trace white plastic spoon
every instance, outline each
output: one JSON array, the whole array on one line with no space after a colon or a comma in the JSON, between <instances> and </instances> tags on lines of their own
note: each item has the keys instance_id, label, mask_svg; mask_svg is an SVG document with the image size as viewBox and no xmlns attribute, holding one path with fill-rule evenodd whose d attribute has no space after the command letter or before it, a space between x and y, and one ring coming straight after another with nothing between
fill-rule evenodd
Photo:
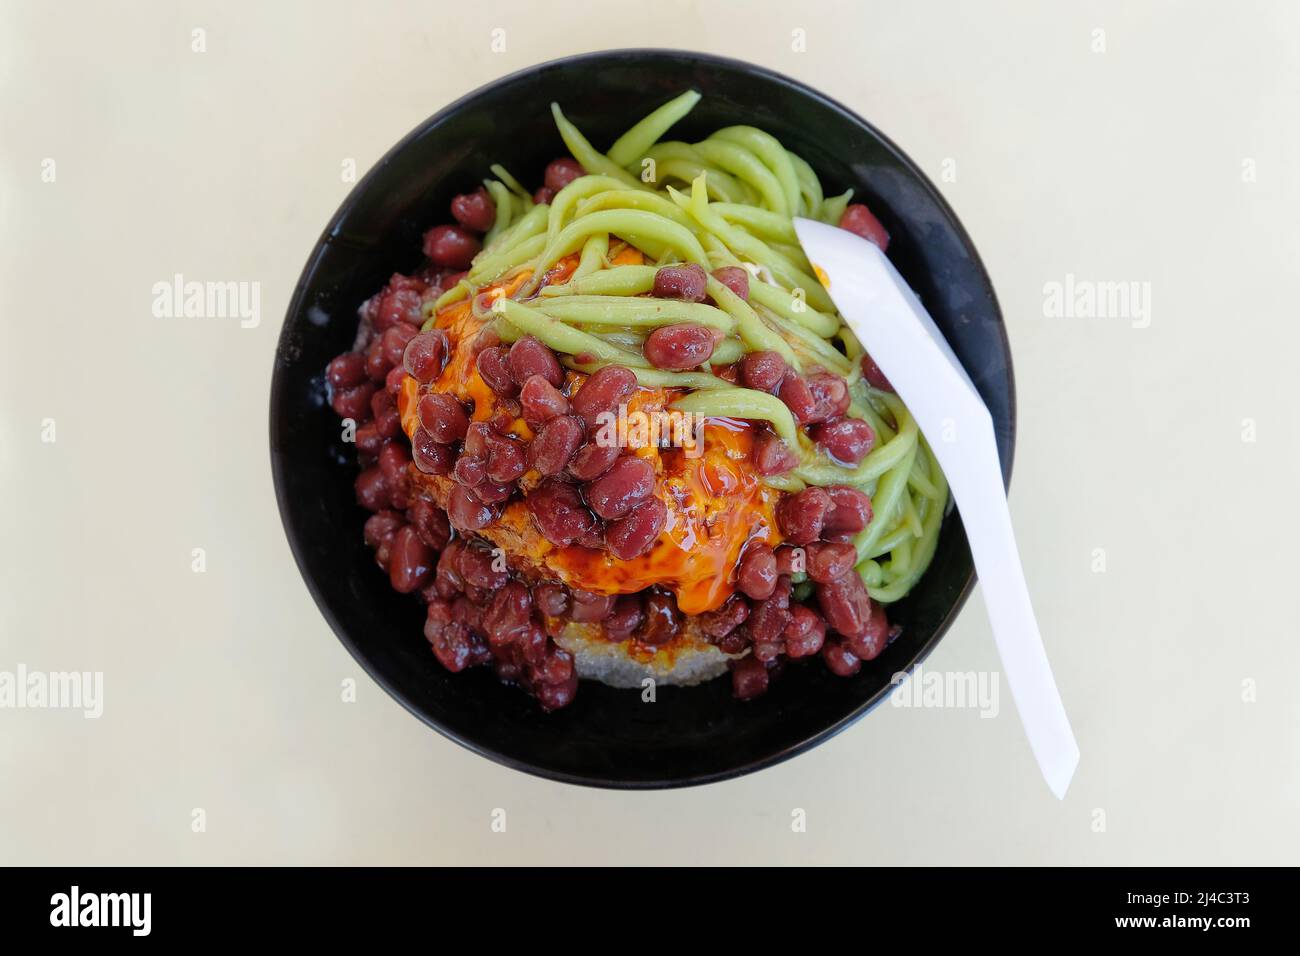
<instances>
[{"instance_id":1,"label":"white plastic spoon","mask_svg":"<svg viewBox=\"0 0 1300 956\"><path fill-rule=\"evenodd\" d=\"M911 412L949 482L967 536L1003 669L1034 755L1053 793L1063 798L1077 766L1080 755L1048 661L1031 604L1008 509L991 415L957 358L919 300L878 247L847 230L796 217L794 227L802 245L844 319Z\"/></svg>"}]
</instances>

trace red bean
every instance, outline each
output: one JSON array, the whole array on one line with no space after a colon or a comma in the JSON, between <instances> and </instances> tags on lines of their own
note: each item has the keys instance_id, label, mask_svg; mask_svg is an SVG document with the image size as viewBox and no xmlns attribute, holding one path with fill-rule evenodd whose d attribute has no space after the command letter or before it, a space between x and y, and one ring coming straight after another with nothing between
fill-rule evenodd
<instances>
[{"instance_id":1,"label":"red bean","mask_svg":"<svg viewBox=\"0 0 1300 956\"><path fill-rule=\"evenodd\" d=\"M637 634L638 640L648 645L659 646L668 643L678 635L682 626L682 618L675 599L671 593L658 590L651 590L645 594L643 607L644 621Z\"/></svg>"},{"instance_id":2,"label":"red bean","mask_svg":"<svg viewBox=\"0 0 1300 956\"><path fill-rule=\"evenodd\" d=\"M468 418L461 404L452 396L444 393L432 392L422 396L417 405L417 412L421 425L438 443L449 444L465 437L468 429Z\"/></svg>"},{"instance_id":3,"label":"red bean","mask_svg":"<svg viewBox=\"0 0 1300 956\"><path fill-rule=\"evenodd\" d=\"M504 587L509 579L508 573L500 564L495 551L486 546L469 545L460 553L459 570L466 583L490 591L496 591Z\"/></svg>"},{"instance_id":4,"label":"red bean","mask_svg":"<svg viewBox=\"0 0 1300 956\"><path fill-rule=\"evenodd\" d=\"M856 466L869 452L874 442L874 431L866 421L854 418L842 418L836 421L816 426L811 433L813 440L823 447L829 456L842 466Z\"/></svg>"},{"instance_id":5,"label":"red bean","mask_svg":"<svg viewBox=\"0 0 1300 956\"><path fill-rule=\"evenodd\" d=\"M761 541L754 541L747 546L737 568L737 588L751 598L757 600L764 600L772 596L775 589L778 576L775 556L772 548Z\"/></svg>"},{"instance_id":6,"label":"red bean","mask_svg":"<svg viewBox=\"0 0 1300 956\"><path fill-rule=\"evenodd\" d=\"M360 424L370 418L370 403L377 386L368 382L361 385L336 391L332 396L331 407L341 418L349 418Z\"/></svg>"},{"instance_id":7,"label":"red bean","mask_svg":"<svg viewBox=\"0 0 1300 956\"><path fill-rule=\"evenodd\" d=\"M868 526L872 518L872 505L868 495L856 489L845 486L831 486L826 489L833 505L824 520L823 535L827 540L845 540Z\"/></svg>"},{"instance_id":8,"label":"red bean","mask_svg":"<svg viewBox=\"0 0 1300 956\"><path fill-rule=\"evenodd\" d=\"M805 545L817 540L823 528L826 515L831 506L830 495L821 487L809 487L797 493L784 495L777 508L777 519L784 537L791 544Z\"/></svg>"},{"instance_id":9,"label":"red bean","mask_svg":"<svg viewBox=\"0 0 1300 956\"><path fill-rule=\"evenodd\" d=\"M456 461L452 471L452 477L458 482L468 487L475 487L483 483L486 479L486 463L483 458L468 454L462 454Z\"/></svg>"},{"instance_id":10,"label":"red bean","mask_svg":"<svg viewBox=\"0 0 1300 956\"><path fill-rule=\"evenodd\" d=\"M845 634L844 638L848 646L858 658L867 661L876 658L888 645L890 634L890 627L883 607L868 598L869 608L861 633L854 635ZM856 573L852 577L857 578Z\"/></svg>"},{"instance_id":11,"label":"red bean","mask_svg":"<svg viewBox=\"0 0 1300 956\"><path fill-rule=\"evenodd\" d=\"M397 531L390 550L389 567L391 586L400 593L407 594L419 589L432 575L434 558L432 550L420 537L415 528L407 525Z\"/></svg>"},{"instance_id":12,"label":"red bean","mask_svg":"<svg viewBox=\"0 0 1300 956\"><path fill-rule=\"evenodd\" d=\"M676 299L691 302L703 302L706 295L707 273L700 265L693 263L665 266L656 270L653 286L653 296L660 298Z\"/></svg>"},{"instance_id":13,"label":"red bean","mask_svg":"<svg viewBox=\"0 0 1300 956\"><path fill-rule=\"evenodd\" d=\"M371 422L358 426L354 439L357 450L361 455L373 457L378 455L386 440L385 436L381 435L375 423Z\"/></svg>"},{"instance_id":14,"label":"red bean","mask_svg":"<svg viewBox=\"0 0 1300 956\"><path fill-rule=\"evenodd\" d=\"M581 417L589 430L595 430L600 424L601 413L616 411L619 405L634 393L637 387L637 381L634 373L624 366L609 365L598 370L585 380L571 400L573 412Z\"/></svg>"},{"instance_id":15,"label":"red bean","mask_svg":"<svg viewBox=\"0 0 1300 956\"><path fill-rule=\"evenodd\" d=\"M604 474L620 456L620 448L615 444L601 445L594 439L580 447L571 460L569 467L569 474L581 481L589 481Z\"/></svg>"},{"instance_id":16,"label":"red bean","mask_svg":"<svg viewBox=\"0 0 1300 956\"><path fill-rule=\"evenodd\" d=\"M743 300L748 300L749 292L749 273L745 268L737 266L728 266L716 269L712 272L712 276Z\"/></svg>"},{"instance_id":17,"label":"red bean","mask_svg":"<svg viewBox=\"0 0 1300 956\"><path fill-rule=\"evenodd\" d=\"M557 417L567 415L570 409L570 404L567 398L541 374L529 377L520 388L519 402L523 418L530 425L536 428Z\"/></svg>"},{"instance_id":18,"label":"red bean","mask_svg":"<svg viewBox=\"0 0 1300 956\"><path fill-rule=\"evenodd\" d=\"M756 471L761 475L767 476L785 473L800 464L798 456L772 431L765 429L757 433L753 443L752 458Z\"/></svg>"},{"instance_id":19,"label":"red bean","mask_svg":"<svg viewBox=\"0 0 1300 956\"><path fill-rule=\"evenodd\" d=\"M486 459L489 444L494 432L486 422L472 422L467 429L467 433L464 440L463 451L465 455Z\"/></svg>"},{"instance_id":20,"label":"red bean","mask_svg":"<svg viewBox=\"0 0 1300 956\"><path fill-rule=\"evenodd\" d=\"M384 390L395 398L400 394L404 382L407 376L407 372L403 366L399 365L390 370L385 378L384 386Z\"/></svg>"},{"instance_id":21,"label":"red bean","mask_svg":"<svg viewBox=\"0 0 1300 956\"><path fill-rule=\"evenodd\" d=\"M508 362L510 372L515 383L520 386L534 375L540 375L552 385L558 388L564 381L564 373L554 352L534 337L526 335L517 340L509 349Z\"/></svg>"},{"instance_id":22,"label":"red bean","mask_svg":"<svg viewBox=\"0 0 1300 956\"><path fill-rule=\"evenodd\" d=\"M783 546L777 548L775 552L778 574L783 575L791 575L797 573L802 573L806 571L806 550L801 547Z\"/></svg>"},{"instance_id":23,"label":"red bean","mask_svg":"<svg viewBox=\"0 0 1300 956\"><path fill-rule=\"evenodd\" d=\"M403 481L397 484L387 484L389 499L392 508L403 512L409 505L409 492L406 481Z\"/></svg>"},{"instance_id":24,"label":"red bean","mask_svg":"<svg viewBox=\"0 0 1300 956\"><path fill-rule=\"evenodd\" d=\"M723 637L716 640L716 645L725 655L737 655L743 653L751 644L747 631L744 627L738 627Z\"/></svg>"},{"instance_id":25,"label":"red bean","mask_svg":"<svg viewBox=\"0 0 1300 956\"><path fill-rule=\"evenodd\" d=\"M832 639L825 642L822 648L822 657L828 669L837 676L846 677L856 674L861 669L861 661L848 647L842 640Z\"/></svg>"},{"instance_id":26,"label":"red bean","mask_svg":"<svg viewBox=\"0 0 1300 956\"><path fill-rule=\"evenodd\" d=\"M892 385L873 359L868 355L864 354L861 361L861 365L864 379L874 388L891 393L895 391Z\"/></svg>"},{"instance_id":27,"label":"red bean","mask_svg":"<svg viewBox=\"0 0 1300 956\"><path fill-rule=\"evenodd\" d=\"M490 445L486 469L487 477L494 482L504 484L514 481L527 470L526 457L523 444L515 439L500 437Z\"/></svg>"},{"instance_id":28,"label":"red bean","mask_svg":"<svg viewBox=\"0 0 1300 956\"><path fill-rule=\"evenodd\" d=\"M648 552L653 546L666 524L667 512L664 502L656 497L651 497L632 508L624 518L611 522L606 530L605 545L613 556L620 560L631 560Z\"/></svg>"},{"instance_id":29,"label":"red bean","mask_svg":"<svg viewBox=\"0 0 1300 956\"><path fill-rule=\"evenodd\" d=\"M338 356L329 363L326 369L326 378L331 388L336 391L361 385L367 380L365 369L365 356L359 352L349 352Z\"/></svg>"},{"instance_id":30,"label":"red bean","mask_svg":"<svg viewBox=\"0 0 1300 956\"><path fill-rule=\"evenodd\" d=\"M366 350L366 371L371 380L377 383L383 383L392 367L392 363L388 361L387 354L381 337L377 337L371 341Z\"/></svg>"},{"instance_id":31,"label":"red bean","mask_svg":"<svg viewBox=\"0 0 1300 956\"><path fill-rule=\"evenodd\" d=\"M406 523L401 513L391 510L384 510L371 515L366 521L363 527L363 537L366 545L376 549L383 540L394 533Z\"/></svg>"},{"instance_id":32,"label":"red bean","mask_svg":"<svg viewBox=\"0 0 1300 956\"><path fill-rule=\"evenodd\" d=\"M436 566L433 587L439 597L448 601L453 600L463 592L464 582L459 576L458 563L459 554L464 545L463 539L453 538L441 553Z\"/></svg>"},{"instance_id":33,"label":"red bean","mask_svg":"<svg viewBox=\"0 0 1300 956\"><path fill-rule=\"evenodd\" d=\"M542 614L553 617L563 616L569 609L569 597L567 589L561 584L557 582L542 582L534 587L532 594L534 603Z\"/></svg>"},{"instance_id":34,"label":"red bean","mask_svg":"<svg viewBox=\"0 0 1300 956\"><path fill-rule=\"evenodd\" d=\"M444 357L448 352L448 344L446 335L441 329L432 329L418 334L407 343L402 360L402 366L418 383L427 384L438 378L442 371Z\"/></svg>"},{"instance_id":35,"label":"red bean","mask_svg":"<svg viewBox=\"0 0 1300 956\"><path fill-rule=\"evenodd\" d=\"M422 540L434 550L440 550L446 546L450 538L451 530L445 511L426 498L418 498L411 503L406 513L406 518L416 530Z\"/></svg>"},{"instance_id":36,"label":"red bean","mask_svg":"<svg viewBox=\"0 0 1300 956\"><path fill-rule=\"evenodd\" d=\"M835 631L851 641L863 636L868 630L872 608L872 603L860 576L854 571L829 584L818 584L816 588L818 603L827 622Z\"/></svg>"},{"instance_id":37,"label":"red bean","mask_svg":"<svg viewBox=\"0 0 1300 956\"><path fill-rule=\"evenodd\" d=\"M453 606L454 616L475 628L481 628L483 611L490 602L493 596L492 592L466 582L463 600L456 601Z\"/></svg>"},{"instance_id":38,"label":"red bean","mask_svg":"<svg viewBox=\"0 0 1300 956\"><path fill-rule=\"evenodd\" d=\"M458 673L470 667L485 663L490 659L488 651L481 638L463 623L452 621L443 623L431 613L426 622L424 632L431 645L436 658L449 672ZM435 606L431 602L430 610Z\"/></svg>"},{"instance_id":39,"label":"red bean","mask_svg":"<svg viewBox=\"0 0 1300 956\"><path fill-rule=\"evenodd\" d=\"M453 526L462 531L477 531L488 525L493 517L492 510L469 488L458 483L452 490L448 502L448 516Z\"/></svg>"},{"instance_id":40,"label":"red bean","mask_svg":"<svg viewBox=\"0 0 1300 956\"><path fill-rule=\"evenodd\" d=\"M809 377L807 381L816 403L816 407L811 421L829 421L846 414L850 403L850 397L846 381L841 377L828 372L820 372Z\"/></svg>"},{"instance_id":41,"label":"red bean","mask_svg":"<svg viewBox=\"0 0 1300 956\"><path fill-rule=\"evenodd\" d=\"M579 680L577 674L573 672L568 679L562 683L544 683L537 685L535 691L537 700L543 711L549 713L569 705L576 695Z\"/></svg>"},{"instance_id":42,"label":"red bean","mask_svg":"<svg viewBox=\"0 0 1300 956\"><path fill-rule=\"evenodd\" d=\"M627 639L642 624L643 612L640 597L634 594L626 594L618 597L615 602L611 614L605 619L604 628L607 639L620 642Z\"/></svg>"},{"instance_id":43,"label":"red bean","mask_svg":"<svg viewBox=\"0 0 1300 956\"><path fill-rule=\"evenodd\" d=\"M573 621L580 623L593 623L603 621L611 614L616 600L615 596L595 593L579 589L574 589L571 596L572 606L571 616Z\"/></svg>"},{"instance_id":44,"label":"red bean","mask_svg":"<svg viewBox=\"0 0 1300 956\"><path fill-rule=\"evenodd\" d=\"M425 610L426 624L431 623L438 627L449 624L455 619L451 617L451 600L442 596L435 591L425 603L429 605ZM424 635L428 638L428 631ZM440 558L438 563L442 563Z\"/></svg>"},{"instance_id":45,"label":"red bean","mask_svg":"<svg viewBox=\"0 0 1300 956\"><path fill-rule=\"evenodd\" d=\"M455 196L450 203L451 214L458 224L466 229L482 233L492 228L496 219L496 207L491 197L485 188L481 187L473 192Z\"/></svg>"},{"instance_id":46,"label":"red bean","mask_svg":"<svg viewBox=\"0 0 1300 956\"><path fill-rule=\"evenodd\" d=\"M519 439L489 431L484 438L484 449L485 471L487 479L499 484L508 484L528 470L525 460L525 445Z\"/></svg>"},{"instance_id":47,"label":"red bean","mask_svg":"<svg viewBox=\"0 0 1300 956\"><path fill-rule=\"evenodd\" d=\"M411 461L411 455L407 448L396 442L391 442L382 449L378 457L378 466L389 488L395 488L404 480L407 468Z\"/></svg>"},{"instance_id":48,"label":"red bean","mask_svg":"<svg viewBox=\"0 0 1300 956\"><path fill-rule=\"evenodd\" d=\"M789 368L785 361L778 353L771 351L761 351L746 354L740 362L740 377L746 388L772 393L780 386Z\"/></svg>"},{"instance_id":49,"label":"red bean","mask_svg":"<svg viewBox=\"0 0 1300 956\"><path fill-rule=\"evenodd\" d=\"M782 636L787 656L793 659L808 657L821 651L825 641L826 629L825 623L814 611L800 604L794 604L790 609L791 617L784 630Z\"/></svg>"},{"instance_id":50,"label":"red bean","mask_svg":"<svg viewBox=\"0 0 1300 956\"><path fill-rule=\"evenodd\" d=\"M412 458L418 470L425 474L446 475L452 470L452 452L448 445L436 442L431 434L422 428L417 428L412 439Z\"/></svg>"},{"instance_id":51,"label":"red bean","mask_svg":"<svg viewBox=\"0 0 1300 956\"><path fill-rule=\"evenodd\" d=\"M544 640L541 646L545 651L544 655L536 665L532 675L534 680L545 686L563 685L572 677L574 672L572 655L561 648L554 647L547 650Z\"/></svg>"},{"instance_id":52,"label":"red bean","mask_svg":"<svg viewBox=\"0 0 1300 956\"><path fill-rule=\"evenodd\" d=\"M484 349L501 345L501 339L496 330L490 325L485 325L470 344L469 355L476 361L478 356Z\"/></svg>"},{"instance_id":53,"label":"red bean","mask_svg":"<svg viewBox=\"0 0 1300 956\"><path fill-rule=\"evenodd\" d=\"M513 482L497 482L486 480L473 488L474 493L484 504L491 505L503 502L512 496L516 487Z\"/></svg>"},{"instance_id":54,"label":"red bean","mask_svg":"<svg viewBox=\"0 0 1300 956\"><path fill-rule=\"evenodd\" d=\"M551 190L552 194L557 193L576 179L586 175L586 170L575 160L568 157L561 157L551 162L546 168L544 174L544 188Z\"/></svg>"},{"instance_id":55,"label":"red bean","mask_svg":"<svg viewBox=\"0 0 1300 956\"><path fill-rule=\"evenodd\" d=\"M606 523L593 515L591 524L579 532L575 540L575 544L594 550L603 550L606 545Z\"/></svg>"},{"instance_id":56,"label":"red bean","mask_svg":"<svg viewBox=\"0 0 1300 956\"><path fill-rule=\"evenodd\" d=\"M745 625L749 637L755 645L762 644L773 646L778 650L782 634L790 619L790 612L788 608L788 598L784 601L775 596L764 601L757 602L753 607Z\"/></svg>"},{"instance_id":57,"label":"red bean","mask_svg":"<svg viewBox=\"0 0 1300 956\"><path fill-rule=\"evenodd\" d=\"M605 474L584 487L587 502L598 516L610 521L625 516L633 506L649 496L654 490L655 468L648 460L633 455L624 455Z\"/></svg>"},{"instance_id":58,"label":"red bean","mask_svg":"<svg viewBox=\"0 0 1300 956\"><path fill-rule=\"evenodd\" d=\"M459 557L465 546L464 539L457 538L450 541L440 554L435 571L435 581L439 595L449 601L464 590L464 582L459 569Z\"/></svg>"},{"instance_id":59,"label":"red bean","mask_svg":"<svg viewBox=\"0 0 1300 956\"><path fill-rule=\"evenodd\" d=\"M515 642L515 653L517 658L531 667L530 679L537 682L555 682L547 679L554 674L563 673L562 667L558 666L559 662L553 660L555 651L548 658L548 635L544 628L530 619L529 625L522 629Z\"/></svg>"},{"instance_id":60,"label":"red bean","mask_svg":"<svg viewBox=\"0 0 1300 956\"><path fill-rule=\"evenodd\" d=\"M858 235L876 245L883 251L887 250L890 239L889 234L865 204L855 203L847 206L839 222L839 227Z\"/></svg>"},{"instance_id":61,"label":"red bean","mask_svg":"<svg viewBox=\"0 0 1300 956\"><path fill-rule=\"evenodd\" d=\"M362 471L355 481L355 491L358 504L370 511L379 511L386 508L390 505L390 498L389 489L379 468L375 466Z\"/></svg>"},{"instance_id":62,"label":"red bean","mask_svg":"<svg viewBox=\"0 0 1300 956\"><path fill-rule=\"evenodd\" d=\"M394 274L384 290L367 303L366 311L375 330L381 332L399 323L418 324L423 321L422 309L425 289L425 283L415 278Z\"/></svg>"},{"instance_id":63,"label":"red bean","mask_svg":"<svg viewBox=\"0 0 1300 956\"><path fill-rule=\"evenodd\" d=\"M533 195L533 200L535 204L542 205L548 205L553 201L556 191L544 186L538 188Z\"/></svg>"},{"instance_id":64,"label":"red bean","mask_svg":"<svg viewBox=\"0 0 1300 956\"><path fill-rule=\"evenodd\" d=\"M813 542L806 547L806 570L809 578L816 582L830 584L852 571L857 561L857 551L852 544L844 543Z\"/></svg>"},{"instance_id":65,"label":"red bean","mask_svg":"<svg viewBox=\"0 0 1300 956\"><path fill-rule=\"evenodd\" d=\"M712 354L716 343L712 329L696 324L677 324L658 328L647 337L644 343L643 352L647 360L657 368L673 370L684 370L697 367L705 362Z\"/></svg>"},{"instance_id":66,"label":"red bean","mask_svg":"<svg viewBox=\"0 0 1300 956\"><path fill-rule=\"evenodd\" d=\"M384 331L380 339L384 361L389 369L402 364L405 350L407 345L418 333L416 326L405 323L399 323Z\"/></svg>"},{"instance_id":67,"label":"red bean","mask_svg":"<svg viewBox=\"0 0 1300 956\"><path fill-rule=\"evenodd\" d=\"M562 415L544 423L528 447L530 465L544 476L557 475L565 469L581 444L583 437L583 426L580 419L571 415Z\"/></svg>"},{"instance_id":68,"label":"red bean","mask_svg":"<svg viewBox=\"0 0 1300 956\"><path fill-rule=\"evenodd\" d=\"M468 269L473 259L482 248L481 242L469 232L457 226L439 225L425 233L423 239L423 253L437 265L448 269L461 270Z\"/></svg>"},{"instance_id":69,"label":"red bean","mask_svg":"<svg viewBox=\"0 0 1300 956\"><path fill-rule=\"evenodd\" d=\"M790 607L793 585L790 576L782 576L777 579L777 584L772 596L768 601L773 603L780 608L787 609Z\"/></svg>"},{"instance_id":70,"label":"red bean","mask_svg":"<svg viewBox=\"0 0 1300 956\"><path fill-rule=\"evenodd\" d=\"M555 478L547 478L527 495L526 504L539 530L546 539L557 546L568 546L583 532L590 529L594 519L583 503L575 486Z\"/></svg>"},{"instance_id":71,"label":"red bean","mask_svg":"<svg viewBox=\"0 0 1300 956\"><path fill-rule=\"evenodd\" d=\"M732 595L720 608L700 615L698 619L701 631L716 641L730 634L745 621L750 612L749 604L740 595Z\"/></svg>"},{"instance_id":72,"label":"red bean","mask_svg":"<svg viewBox=\"0 0 1300 956\"><path fill-rule=\"evenodd\" d=\"M799 424L804 424L813 420L817 413L817 401L806 380L799 375L791 373L784 377L779 387L778 396L790 410Z\"/></svg>"},{"instance_id":73,"label":"red bean","mask_svg":"<svg viewBox=\"0 0 1300 956\"><path fill-rule=\"evenodd\" d=\"M395 397L385 389L378 389L372 394L370 404L372 415L376 418L386 410L395 407Z\"/></svg>"},{"instance_id":74,"label":"red bean","mask_svg":"<svg viewBox=\"0 0 1300 956\"><path fill-rule=\"evenodd\" d=\"M755 641L751 646L751 655L753 659L765 663L776 661L784 652L784 640L779 634L776 639L771 641Z\"/></svg>"},{"instance_id":75,"label":"red bean","mask_svg":"<svg viewBox=\"0 0 1300 956\"><path fill-rule=\"evenodd\" d=\"M486 384L496 393L503 396L512 397L518 393L519 387L512 377L508 360L509 350L503 346L491 346L479 352L476 361L476 368Z\"/></svg>"},{"instance_id":76,"label":"red bean","mask_svg":"<svg viewBox=\"0 0 1300 956\"><path fill-rule=\"evenodd\" d=\"M739 700L751 700L763 695L769 688L769 674L765 665L752 655L729 662L732 680L733 696Z\"/></svg>"},{"instance_id":77,"label":"red bean","mask_svg":"<svg viewBox=\"0 0 1300 956\"><path fill-rule=\"evenodd\" d=\"M397 532L393 532L381 540L375 551L375 560L378 567L387 574L390 557L391 546Z\"/></svg>"},{"instance_id":78,"label":"red bean","mask_svg":"<svg viewBox=\"0 0 1300 956\"><path fill-rule=\"evenodd\" d=\"M489 644L495 648L507 646L521 638L532 624L531 615L531 597L526 587L518 581L509 581L494 594L489 607L483 616L482 622ZM466 562L462 555L462 568ZM466 554L472 549L466 548Z\"/></svg>"},{"instance_id":79,"label":"red bean","mask_svg":"<svg viewBox=\"0 0 1300 956\"><path fill-rule=\"evenodd\" d=\"M386 440L394 438L402 431L400 414L395 407L390 405L381 411L376 417L375 422L376 430L381 437Z\"/></svg>"}]
</instances>

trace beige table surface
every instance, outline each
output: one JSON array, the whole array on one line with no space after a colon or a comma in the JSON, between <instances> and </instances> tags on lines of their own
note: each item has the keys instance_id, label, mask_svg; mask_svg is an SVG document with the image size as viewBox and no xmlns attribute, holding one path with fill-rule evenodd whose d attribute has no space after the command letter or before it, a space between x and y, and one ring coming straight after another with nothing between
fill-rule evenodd
<instances>
[{"instance_id":1,"label":"beige table surface","mask_svg":"<svg viewBox=\"0 0 1300 956\"><path fill-rule=\"evenodd\" d=\"M0 313L5 327L0 357L0 669L103 671L103 716L63 710L0 709L0 863L1078 863L1295 863L1300 852L1296 601L1299 438L1293 393L1298 353L1300 6L1288 3L654 3L616 14L566 0L461 4L249 3L47 4L0 4ZM308 249L348 189L340 169L351 158L362 172L407 131L454 97L510 71L565 54L631 45L683 46L749 59L811 83L873 120L936 180L976 240L1000 294L1015 357L1021 411L1012 506L1043 631L1084 756L1067 799L1053 800L1036 771L1005 687L999 712L884 707L825 746L776 768L724 784L676 792L621 794L556 785L495 766L434 735L370 682L329 632L295 569L275 510L265 432L268 381L281 316ZM154 318L151 288L174 275L261 282L261 323ZM1045 287L1078 281L1147 283L1147 317L1049 317ZM935 671L997 671L998 664L978 594L928 663ZM346 679L356 679L356 702L340 700ZM205 552L206 573L192 571L193 548Z\"/></svg>"}]
</instances>

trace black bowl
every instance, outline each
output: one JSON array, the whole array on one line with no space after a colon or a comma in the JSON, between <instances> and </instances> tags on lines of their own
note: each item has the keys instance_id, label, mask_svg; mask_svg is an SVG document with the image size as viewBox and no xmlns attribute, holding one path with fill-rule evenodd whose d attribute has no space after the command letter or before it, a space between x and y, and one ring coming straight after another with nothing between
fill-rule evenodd
<instances>
[{"instance_id":1,"label":"black bowl","mask_svg":"<svg viewBox=\"0 0 1300 956\"><path fill-rule=\"evenodd\" d=\"M767 695L751 703L736 702L725 678L694 688L660 688L655 703L643 703L639 693L584 681L572 706L547 716L522 690L500 684L486 668L453 676L439 665L422 635L422 606L393 592L362 541L363 513L353 498L356 465L324 396L322 368L354 341L357 307L393 274L420 266L420 234L447 219L450 197L476 187L496 161L526 182L537 182L547 161L565 152L548 107L555 100L600 149L641 115L689 87L703 92L703 100L669 136L692 141L726 125L750 124L770 132L812 164L830 195L852 186L891 233L890 258L919 294L975 382L995 420L1005 476L1009 478L1014 432L1014 391L1008 343L991 283L967 234L938 192L897 146L843 106L794 80L743 62L679 51L625 50L574 57L529 68L479 89L435 114L394 147L351 192L311 252L290 305L276 354L270 412L272 467L282 519L297 562L313 596L338 637L370 675L411 712L453 741L508 766L565 782L629 789L699 784L750 772L802 752L847 727L888 694L892 674L910 668L931 651L962 605L975 580L967 544L955 511L946 520L933 564L910 596L890 609L903 634L850 680L834 677L818 662L789 666Z\"/></svg>"}]
</instances>

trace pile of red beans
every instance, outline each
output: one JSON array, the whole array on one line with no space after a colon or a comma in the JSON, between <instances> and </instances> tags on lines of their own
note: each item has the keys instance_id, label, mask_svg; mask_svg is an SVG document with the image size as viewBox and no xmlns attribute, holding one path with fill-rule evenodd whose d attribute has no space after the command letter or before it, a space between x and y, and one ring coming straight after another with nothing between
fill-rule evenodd
<instances>
[{"instance_id":1,"label":"pile of red beans","mask_svg":"<svg viewBox=\"0 0 1300 956\"><path fill-rule=\"evenodd\" d=\"M894 636L882 606L872 601L856 568L856 550L850 539L869 524L873 513L868 495L846 486L811 487L781 499L776 517L784 543L774 550L762 542L750 542L737 567L737 591L721 608L702 616L701 629L727 654L751 653L731 663L734 692L741 700L756 696L767 690L770 674L786 659L799 659L820 654L829 669L840 677L857 673L862 661L876 658ZM792 576L801 571L812 584L817 607L792 601Z\"/></svg>"},{"instance_id":2,"label":"pile of red beans","mask_svg":"<svg viewBox=\"0 0 1300 956\"><path fill-rule=\"evenodd\" d=\"M601 416L625 404L638 387L634 373L619 365L600 369L573 392L555 353L529 335L508 346L487 330L472 344L476 369L496 396L493 417L479 422L455 396L433 390L453 347L442 330L419 331L426 303L461 281L496 211L484 189L453 199L454 225L439 225L424 235L423 248L430 264L417 276L397 275L362 307L362 331L356 348L333 359L325 372L333 410L356 423L355 442L362 470L355 483L357 502L371 512L362 533L396 592L417 595L427 606L425 633L438 660L451 672L490 664L502 680L524 686L548 712L572 702L578 680L572 656L554 642L568 622L600 624L607 639L661 646L680 634L684 620L670 591L656 587L621 597L597 594L546 581L528 584L511 573L490 545L475 534L490 525L511 498L522 497L539 533L557 546L581 545L628 561L649 551L666 523L666 505L655 493L655 469L649 460L593 440ZM775 550L759 541L747 545L737 570L737 592L721 607L698 620L703 633L728 655L751 652L731 663L735 695L745 700L761 694L784 660L821 655L832 672L847 676L881 652L891 634L883 610L872 602L853 567L855 554L849 539L871 521L871 500L854 488L809 488L781 500L777 516L785 544ZM844 379L825 371L799 376L775 353L755 353L725 371L730 380L777 395L833 459L853 466L869 451L875 437L866 422L846 417L850 396ZM656 330L645 342L645 355L660 368L695 369L711 356L717 337L702 325L680 325ZM659 297L708 302L704 269L690 265L660 268L653 291ZM763 474L782 473L797 464L792 452L769 430L763 429L754 446L755 467ZM407 375L418 383L417 429L408 445L397 408L397 396ZM583 171L571 159L550 164L535 200L545 202ZM411 469L452 481L445 510L418 491ZM723 268L712 274L736 295L747 299L749 275L743 268ZM792 576L803 571L814 586L817 607L791 600ZM530 424L534 438L525 442L510 430L518 417ZM539 478L519 484L533 470Z\"/></svg>"}]
</instances>

